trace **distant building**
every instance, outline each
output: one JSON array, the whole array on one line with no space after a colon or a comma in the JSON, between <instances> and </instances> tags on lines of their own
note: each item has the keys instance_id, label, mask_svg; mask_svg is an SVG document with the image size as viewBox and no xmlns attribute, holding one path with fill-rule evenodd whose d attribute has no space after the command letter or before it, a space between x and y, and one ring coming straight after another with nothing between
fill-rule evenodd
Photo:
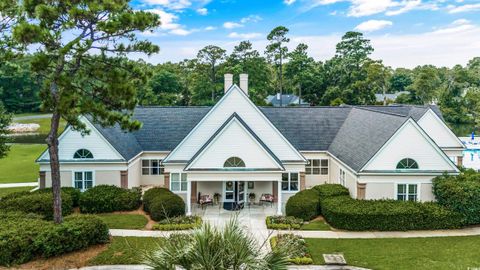
<instances>
[{"instance_id":1,"label":"distant building","mask_svg":"<svg viewBox=\"0 0 480 270\"><path fill-rule=\"evenodd\" d=\"M275 107L283 107L297 105L304 106L308 106L309 104L302 99L301 101L298 96L291 94L286 94L280 95L280 93L275 94L277 95L270 95L264 100L268 103L266 104L271 104Z\"/></svg>"},{"instance_id":2,"label":"distant building","mask_svg":"<svg viewBox=\"0 0 480 270\"><path fill-rule=\"evenodd\" d=\"M385 94L381 93L376 93L375 95L377 103L378 102L383 102L385 97L386 97L386 100L390 100L395 101L398 96L402 94L409 94L409 92L407 91L401 91L394 93L389 93Z\"/></svg>"}]
</instances>

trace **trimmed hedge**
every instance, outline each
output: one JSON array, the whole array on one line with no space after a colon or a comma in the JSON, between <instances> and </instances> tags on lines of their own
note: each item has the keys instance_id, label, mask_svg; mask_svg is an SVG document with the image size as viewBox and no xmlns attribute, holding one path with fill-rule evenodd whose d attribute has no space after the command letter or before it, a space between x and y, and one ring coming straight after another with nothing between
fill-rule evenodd
<instances>
[{"instance_id":1,"label":"trimmed hedge","mask_svg":"<svg viewBox=\"0 0 480 270\"><path fill-rule=\"evenodd\" d=\"M287 230L300 229L303 224L303 220L295 217L289 216L267 216L266 221L267 230L268 229L281 230Z\"/></svg>"},{"instance_id":2,"label":"trimmed hedge","mask_svg":"<svg viewBox=\"0 0 480 270\"><path fill-rule=\"evenodd\" d=\"M156 221L160 221L166 219L185 215L185 203L181 197L173 193L163 193L156 197L151 200L148 207L149 213L152 219Z\"/></svg>"},{"instance_id":3,"label":"trimmed hedge","mask_svg":"<svg viewBox=\"0 0 480 270\"><path fill-rule=\"evenodd\" d=\"M458 212L463 216L467 224L480 224L480 173L476 172L473 170L467 170L456 176L451 176L445 175L437 177L433 180L433 192L438 203L439 204L447 208Z\"/></svg>"},{"instance_id":4,"label":"trimmed hedge","mask_svg":"<svg viewBox=\"0 0 480 270\"><path fill-rule=\"evenodd\" d=\"M189 230L197 228L201 226L202 222L202 221L201 217L197 216L181 216L175 218L169 219L165 219L161 221L157 224L153 225L153 230L160 230L164 231L177 230Z\"/></svg>"},{"instance_id":5,"label":"trimmed hedge","mask_svg":"<svg viewBox=\"0 0 480 270\"><path fill-rule=\"evenodd\" d=\"M355 231L375 230L386 231L396 231L434 229L449 229L458 228L463 226L463 220L461 215L432 202L423 203L407 201L383 200L356 200L346 196L328 197L322 201L322 207L323 215L330 225L336 228Z\"/></svg>"},{"instance_id":6,"label":"trimmed hedge","mask_svg":"<svg viewBox=\"0 0 480 270\"><path fill-rule=\"evenodd\" d=\"M337 196L349 195L348 189L338 184L321 184L309 189L304 190L297 193L293 196L288 199L286 206L286 216L293 216L307 221L313 219L321 214L321 201L326 198Z\"/></svg>"},{"instance_id":7,"label":"trimmed hedge","mask_svg":"<svg viewBox=\"0 0 480 270\"><path fill-rule=\"evenodd\" d=\"M46 219L53 219L53 194L49 193L34 192L30 192L24 193L22 192L17 194L13 194L4 198L0 202L0 209L4 211L18 211L26 213L33 213L41 215ZM70 195L62 192L62 215L68 215L73 213L73 203Z\"/></svg>"},{"instance_id":8,"label":"trimmed hedge","mask_svg":"<svg viewBox=\"0 0 480 270\"><path fill-rule=\"evenodd\" d=\"M27 262L38 256L48 257L82 249L95 244L106 243L109 239L108 227L98 218L91 216L75 216L67 217L62 224L56 225L51 222L40 219L34 215L26 215L22 213L0 213L0 265L8 266Z\"/></svg>"},{"instance_id":9,"label":"trimmed hedge","mask_svg":"<svg viewBox=\"0 0 480 270\"><path fill-rule=\"evenodd\" d=\"M286 204L286 216L293 216L305 220L310 220L314 218L320 214L320 199L318 191L315 189L307 189L297 193L293 196L289 198Z\"/></svg>"},{"instance_id":10,"label":"trimmed hedge","mask_svg":"<svg viewBox=\"0 0 480 270\"><path fill-rule=\"evenodd\" d=\"M138 209L141 204L141 191L138 189L126 189L110 185L100 185L89 189L82 193L79 200L80 210L83 213L105 213L117 211L129 211Z\"/></svg>"},{"instance_id":11,"label":"trimmed hedge","mask_svg":"<svg viewBox=\"0 0 480 270\"><path fill-rule=\"evenodd\" d=\"M71 187L61 187L61 192L70 195L71 199L72 199L73 207L78 207L79 205L79 200L81 195L81 191L79 189ZM45 188L43 189L39 189L34 192L38 193L48 193L53 194L52 188Z\"/></svg>"},{"instance_id":12,"label":"trimmed hedge","mask_svg":"<svg viewBox=\"0 0 480 270\"><path fill-rule=\"evenodd\" d=\"M143 205L144 211L149 212L150 212L149 207L154 198L166 194L173 194L171 191L165 188L160 188L156 187L158 188L151 188L144 192L143 199Z\"/></svg>"}]
</instances>

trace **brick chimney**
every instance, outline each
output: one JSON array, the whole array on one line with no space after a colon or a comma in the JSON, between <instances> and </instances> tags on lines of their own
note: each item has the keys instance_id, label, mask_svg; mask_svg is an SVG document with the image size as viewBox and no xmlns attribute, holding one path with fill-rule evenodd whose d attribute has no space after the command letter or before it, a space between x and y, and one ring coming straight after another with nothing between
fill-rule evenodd
<instances>
[{"instance_id":1,"label":"brick chimney","mask_svg":"<svg viewBox=\"0 0 480 270\"><path fill-rule=\"evenodd\" d=\"M233 74L227 74L229 73L225 74L224 75L224 92L226 93L230 88L233 84Z\"/></svg>"},{"instance_id":2,"label":"brick chimney","mask_svg":"<svg viewBox=\"0 0 480 270\"><path fill-rule=\"evenodd\" d=\"M248 74L240 74L240 87L247 95L248 97Z\"/></svg>"}]
</instances>

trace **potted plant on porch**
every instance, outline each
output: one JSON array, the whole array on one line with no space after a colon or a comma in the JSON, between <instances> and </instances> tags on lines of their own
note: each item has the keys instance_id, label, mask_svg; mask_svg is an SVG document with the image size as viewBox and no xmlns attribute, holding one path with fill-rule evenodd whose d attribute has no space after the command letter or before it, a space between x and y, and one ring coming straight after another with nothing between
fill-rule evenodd
<instances>
[{"instance_id":1,"label":"potted plant on porch","mask_svg":"<svg viewBox=\"0 0 480 270\"><path fill-rule=\"evenodd\" d=\"M215 205L219 203L220 201L221 194L219 193L214 193L213 197L214 199L214 203Z\"/></svg>"},{"instance_id":2,"label":"potted plant on porch","mask_svg":"<svg viewBox=\"0 0 480 270\"><path fill-rule=\"evenodd\" d=\"M255 193L249 193L248 197L249 199L249 203L251 203L255 204L255 200L256 196Z\"/></svg>"}]
</instances>

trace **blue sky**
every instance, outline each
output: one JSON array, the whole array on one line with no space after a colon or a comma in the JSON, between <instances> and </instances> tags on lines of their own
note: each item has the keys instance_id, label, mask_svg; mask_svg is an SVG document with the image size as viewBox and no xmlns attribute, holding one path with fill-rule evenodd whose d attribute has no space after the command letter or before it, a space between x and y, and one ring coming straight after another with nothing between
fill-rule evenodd
<instances>
[{"instance_id":1,"label":"blue sky","mask_svg":"<svg viewBox=\"0 0 480 270\"><path fill-rule=\"evenodd\" d=\"M221 46L229 51L242 40L250 40L256 49L263 52L267 43L266 36L270 30L279 25L284 25L290 29L291 49L301 42L308 44L310 54L317 60L329 59L335 53L335 45L346 31L355 30L363 32L367 38L371 39L375 52L372 58L383 59L385 64L395 67L413 67L417 65L430 64L441 66L452 66L456 64L464 64L474 56L480 56L480 0L217 0L136 0L131 3L135 9L149 10L160 15L163 26L150 33L141 33L140 36L152 41L160 46L162 52L144 60L154 63L180 60L194 57L199 49L210 44Z\"/></svg>"}]
</instances>

